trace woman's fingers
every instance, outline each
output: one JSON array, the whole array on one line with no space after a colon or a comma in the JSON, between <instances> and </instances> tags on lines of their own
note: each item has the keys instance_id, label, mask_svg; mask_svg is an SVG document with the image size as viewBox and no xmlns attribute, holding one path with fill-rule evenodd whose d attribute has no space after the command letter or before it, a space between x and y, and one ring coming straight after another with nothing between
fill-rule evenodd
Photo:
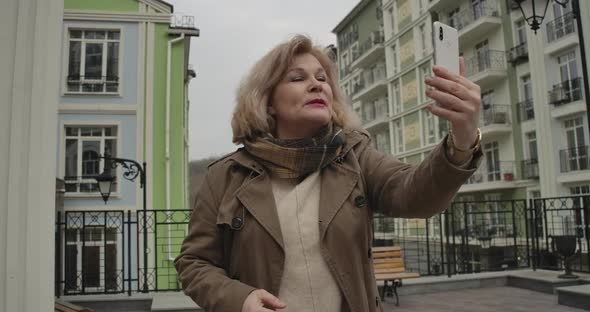
<instances>
[{"instance_id":1,"label":"woman's fingers","mask_svg":"<svg viewBox=\"0 0 590 312\"><path fill-rule=\"evenodd\" d=\"M433 69L434 74L439 77L442 78L453 81L462 85L468 89L475 91L480 92L480 87L476 84L461 75L454 74L444 67L443 66L435 65ZM460 64L462 63L460 60Z\"/></svg>"},{"instance_id":2,"label":"woman's fingers","mask_svg":"<svg viewBox=\"0 0 590 312\"><path fill-rule=\"evenodd\" d=\"M455 96L446 92L438 90L427 90L426 95L437 102L441 106L447 109L458 112L467 112L471 113L473 110L467 105L465 101L463 101Z\"/></svg>"},{"instance_id":3,"label":"woman's fingers","mask_svg":"<svg viewBox=\"0 0 590 312\"><path fill-rule=\"evenodd\" d=\"M264 304L264 306L268 307L272 309L282 309L286 307L286 304L282 302L276 297L267 291L265 290L261 290L258 295L259 300Z\"/></svg>"},{"instance_id":4,"label":"woman's fingers","mask_svg":"<svg viewBox=\"0 0 590 312\"><path fill-rule=\"evenodd\" d=\"M471 92L464 86L457 82L450 80L433 76L435 77L427 77L424 82L428 85L442 91L452 94L460 99L466 100L470 100L472 96Z\"/></svg>"},{"instance_id":5,"label":"woman's fingers","mask_svg":"<svg viewBox=\"0 0 590 312\"><path fill-rule=\"evenodd\" d=\"M459 119L460 117L460 113L432 104L426 105L426 109L433 114L441 118L448 120L452 122Z\"/></svg>"}]
</instances>

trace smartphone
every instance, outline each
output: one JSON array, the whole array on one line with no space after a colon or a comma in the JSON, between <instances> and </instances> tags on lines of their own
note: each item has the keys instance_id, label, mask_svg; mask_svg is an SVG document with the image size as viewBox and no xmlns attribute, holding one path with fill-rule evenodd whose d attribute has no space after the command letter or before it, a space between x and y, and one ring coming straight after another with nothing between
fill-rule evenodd
<instances>
[{"instance_id":1,"label":"smartphone","mask_svg":"<svg viewBox=\"0 0 590 312\"><path fill-rule=\"evenodd\" d=\"M435 60L435 64L443 66L453 73L460 74L459 57L459 50L458 33L457 29L437 21L433 23L433 33Z\"/></svg>"}]
</instances>

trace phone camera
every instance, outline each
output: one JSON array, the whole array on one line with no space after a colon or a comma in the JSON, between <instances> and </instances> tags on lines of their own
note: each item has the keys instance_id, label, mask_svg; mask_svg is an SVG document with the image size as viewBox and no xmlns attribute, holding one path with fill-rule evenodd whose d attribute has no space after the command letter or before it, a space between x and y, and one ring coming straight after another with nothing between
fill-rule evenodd
<instances>
[{"instance_id":1,"label":"phone camera","mask_svg":"<svg viewBox=\"0 0 590 312\"><path fill-rule=\"evenodd\" d=\"M439 38L442 42L443 38L443 28L441 27L439 27Z\"/></svg>"}]
</instances>

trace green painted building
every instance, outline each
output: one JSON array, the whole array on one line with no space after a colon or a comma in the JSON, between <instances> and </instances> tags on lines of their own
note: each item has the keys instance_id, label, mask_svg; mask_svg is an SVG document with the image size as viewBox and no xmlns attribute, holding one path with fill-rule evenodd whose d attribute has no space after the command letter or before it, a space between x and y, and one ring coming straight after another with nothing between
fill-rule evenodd
<instances>
[{"instance_id":1,"label":"green painted building","mask_svg":"<svg viewBox=\"0 0 590 312\"><path fill-rule=\"evenodd\" d=\"M61 269L62 293L70 294L91 293L113 293L134 290L177 289L176 273L172 262L186 233L186 212L172 212L189 209L188 113L189 109L188 86L195 73L189 65L190 39L200 35L192 17L174 14L172 5L159 0L64 0L63 41L61 72L55 75L60 82L57 177L65 182L64 206L62 212ZM120 167L111 172L115 177L108 203L103 202L95 178L104 171L105 161L99 156L106 155L146 163L145 212L143 194L138 178L133 181L125 179L125 169Z\"/></svg>"}]
</instances>

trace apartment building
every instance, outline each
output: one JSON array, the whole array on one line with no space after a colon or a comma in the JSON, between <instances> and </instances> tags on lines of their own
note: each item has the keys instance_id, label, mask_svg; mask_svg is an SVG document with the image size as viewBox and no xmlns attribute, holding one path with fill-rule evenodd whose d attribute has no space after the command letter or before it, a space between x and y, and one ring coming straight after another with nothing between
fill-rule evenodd
<instances>
[{"instance_id":1,"label":"apartment building","mask_svg":"<svg viewBox=\"0 0 590 312\"><path fill-rule=\"evenodd\" d=\"M432 22L437 20L459 29L460 50L465 60L466 76L480 86L482 91L480 125L483 137L482 145L485 157L480 168L461 188L456 200L467 201L523 199L590 193L590 174L588 126L582 80L581 60L576 23L569 4L565 8L551 1L541 29L535 34L525 22L518 6L509 1L493 0L382 0L359 2L333 30L338 38L338 62L341 86L350 99L353 110L361 117L364 127L373 135L377 149L394 154L407 163L419 163L448 132L448 123L423 109L431 101L424 94L424 78L430 74L433 63ZM590 4L580 1L584 25L589 22Z\"/></svg>"}]
</instances>

